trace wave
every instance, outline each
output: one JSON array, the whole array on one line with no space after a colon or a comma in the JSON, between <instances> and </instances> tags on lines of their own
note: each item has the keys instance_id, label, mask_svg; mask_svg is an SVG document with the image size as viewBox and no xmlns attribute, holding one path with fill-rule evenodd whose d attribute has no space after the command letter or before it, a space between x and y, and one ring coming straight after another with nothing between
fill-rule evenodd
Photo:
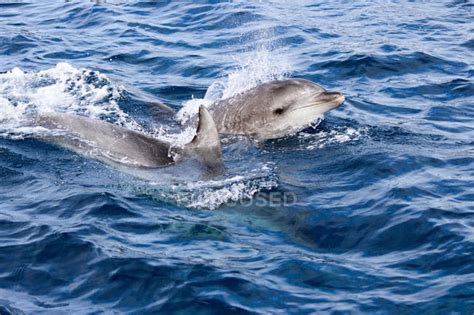
<instances>
[{"instance_id":1,"label":"wave","mask_svg":"<svg viewBox=\"0 0 474 315\"><path fill-rule=\"evenodd\" d=\"M376 79L381 79L393 76L398 76L406 74L415 73L419 74L425 72L435 71L440 69L447 74L455 74L459 71L465 68L467 64L463 62L450 60L432 55L424 52L415 52L407 54L401 54L399 53L387 55L370 55L354 54L339 60L326 61L313 65L312 69L317 70L321 70L327 73L337 74L337 76L358 77L366 77Z\"/></svg>"}]
</instances>

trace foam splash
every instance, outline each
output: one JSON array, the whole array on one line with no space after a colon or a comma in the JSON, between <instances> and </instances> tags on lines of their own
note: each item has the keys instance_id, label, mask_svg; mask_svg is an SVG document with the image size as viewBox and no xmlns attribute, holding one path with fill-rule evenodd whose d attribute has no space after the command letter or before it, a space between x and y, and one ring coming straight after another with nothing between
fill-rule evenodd
<instances>
[{"instance_id":1,"label":"foam splash","mask_svg":"<svg viewBox=\"0 0 474 315\"><path fill-rule=\"evenodd\" d=\"M226 83L222 98L227 98L236 94L254 87L262 83L274 80L281 80L286 78L290 75L292 67L289 61L284 54L279 54L278 51L273 51L261 48L261 49L250 53L246 53L241 56L234 57L234 61L238 65L236 70L228 74Z\"/></svg>"},{"instance_id":2,"label":"foam splash","mask_svg":"<svg viewBox=\"0 0 474 315\"><path fill-rule=\"evenodd\" d=\"M177 194L178 198L176 200L178 203L187 207L196 209L203 208L215 209L226 203L233 202L237 202L250 199L262 190L268 190L278 186L277 180L273 178L265 178L249 180L237 175L234 179L232 177L233 183L226 183L226 185L219 188L212 187L196 190L189 190L188 193L183 193Z\"/></svg>"},{"instance_id":3,"label":"foam splash","mask_svg":"<svg viewBox=\"0 0 474 315\"><path fill-rule=\"evenodd\" d=\"M334 144L339 144L346 143L359 140L367 133L367 128L361 128L357 129L350 127L334 127L334 129L327 131L320 131L316 133L300 132L297 137L305 142L304 147L300 148L302 150L310 150L321 149L329 145ZM309 140L309 144L307 143Z\"/></svg>"},{"instance_id":4,"label":"foam splash","mask_svg":"<svg viewBox=\"0 0 474 315\"><path fill-rule=\"evenodd\" d=\"M197 209L215 209L227 203L241 201L251 199L254 195L263 190L269 190L278 186L278 180L275 169L275 165L271 163L266 163L248 171L245 176L239 175L229 176L225 178L217 180L209 180L191 181L184 183L180 183L165 187L160 182L151 182L146 185L140 185L140 183L135 183L132 188L133 192L143 195L162 201L169 201L188 208Z\"/></svg>"},{"instance_id":5,"label":"foam splash","mask_svg":"<svg viewBox=\"0 0 474 315\"><path fill-rule=\"evenodd\" d=\"M177 114L177 118L182 124L186 123L189 118L196 115L200 104L208 107L219 100L228 98L266 82L274 80L281 80L287 78L290 74L292 68L288 58L285 54L280 53L275 49L269 49L265 47L261 47L253 52L246 52L241 55L232 57L237 66L225 75L222 79L215 81L209 86L203 99L197 99L193 98L183 103L183 106Z\"/></svg>"},{"instance_id":6,"label":"foam splash","mask_svg":"<svg viewBox=\"0 0 474 315\"><path fill-rule=\"evenodd\" d=\"M91 118L102 119L133 129L141 129L138 124L120 109L117 102L121 98L122 87L114 84L102 73L86 69L77 69L66 63L59 63L55 68L34 72L27 73L18 68L12 70L5 73L0 74L0 115L1 129L14 132L14 127L19 134L32 114L38 114L50 112L59 112L84 115Z\"/></svg>"}]
</instances>

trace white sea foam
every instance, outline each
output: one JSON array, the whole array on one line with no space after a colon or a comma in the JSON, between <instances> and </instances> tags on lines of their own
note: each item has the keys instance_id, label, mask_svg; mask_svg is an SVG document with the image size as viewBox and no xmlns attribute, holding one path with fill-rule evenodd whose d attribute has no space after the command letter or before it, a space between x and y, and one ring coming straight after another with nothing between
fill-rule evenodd
<instances>
[{"instance_id":1,"label":"white sea foam","mask_svg":"<svg viewBox=\"0 0 474 315\"><path fill-rule=\"evenodd\" d=\"M229 202L237 202L251 199L254 195L263 190L268 190L278 186L278 182L275 170L275 165L271 163L258 165L253 169L249 170L245 175L235 175L225 178L217 180L207 180L191 181L183 183L175 184L165 187L159 182L153 182L145 187L139 185L132 188L145 195L162 200L168 200L188 208L203 209L201 208L215 209Z\"/></svg>"},{"instance_id":2,"label":"white sea foam","mask_svg":"<svg viewBox=\"0 0 474 315\"><path fill-rule=\"evenodd\" d=\"M10 132L14 128L25 130L30 115L51 112L60 112L78 114L97 119L105 118L115 123L136 129L140 127L130 117L119 108L117 102L121 94L122 88L112 83L104 74L86 69L77 69L66 63L59 63L56 67L36 72L25 72L17 68L0 75L0 127L4 132L7 128Z\"/></svg>"},{"instance_id":3,"label":"white sea foam","mask_svg":"<svg viewBox=\"0 0 474 315\"><path fill-rule=\"evenodd\" d=\"M322 149L328 145L335 144L340 144L359 140L366 134L367 130L364 128L360 128L356 129L351 127L334 127L329 131L321 131L314 133L301 132L298 134L298 138L304 141L304 146L299 149L304 150L309 150Z\"/></svg>"}]
</instances>

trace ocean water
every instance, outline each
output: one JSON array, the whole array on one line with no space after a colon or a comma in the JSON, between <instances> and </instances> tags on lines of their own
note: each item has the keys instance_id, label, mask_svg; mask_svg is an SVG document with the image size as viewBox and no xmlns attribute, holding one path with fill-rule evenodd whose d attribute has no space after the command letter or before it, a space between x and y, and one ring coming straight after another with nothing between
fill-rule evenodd
<instances>
[{"instance_id":1,"label":"ocean water","mask_svg":"<svg viewBox=\"0 0 474 315\"><path fill-rule=\"evenodd\" d=\"M143 313L188 314L298 314L321 313L474 314L474 5L472 1L366 2L297 1L293 2L128 2L0 2L0 314ZM122 170L35 139L42 130L27 122L32 113L54 111L75 113L115 123L137 131L181 143L192 137L192 130L179 131L174 119L153 111L147 103L158 100L179 111L177 118L183 119L199 105L225 98L269 80L291 77L305 78L346 95L346 104L328 114L321 123L290 137L258 144L242 138L224 142L225 175L209 179L192 165L179 165L154 171Z\"/></svg>"}]
</instances>

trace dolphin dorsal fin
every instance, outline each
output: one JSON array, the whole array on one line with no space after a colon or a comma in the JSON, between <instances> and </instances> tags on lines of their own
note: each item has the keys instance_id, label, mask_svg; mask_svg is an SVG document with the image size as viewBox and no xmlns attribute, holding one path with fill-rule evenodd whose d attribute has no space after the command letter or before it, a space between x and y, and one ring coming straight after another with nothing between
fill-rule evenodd
<instances>
[{"instance_id":1,"label":"dolphin dorsal fin","mask_svg":"<svg viewBox=\"0 0 474 315\"><path fill-rule=\"evenodd\" d=\"M221 173L223 168L221 159L222 155L221 145L218 131L211 115L205 106L201 105L199 109L197 132L192 141L185 146L185 150L189 153L193 153L208 170L209 174L217 175Z\"/></svg>"},{"instance_id":2,"label":"dolphin dorsal fin","mask_svg":"<svg viewBox=\"0 0 474 315\"><path fill-rule=\"evenodd\" d=\"M194 148L212 148L216 150L221 151L221 146L218 131L216 127L213 119L211 115L205 106L201 105L199 109L198 122L196 133L193 139L190 143Z\"/></svg>"}]
</instances>

